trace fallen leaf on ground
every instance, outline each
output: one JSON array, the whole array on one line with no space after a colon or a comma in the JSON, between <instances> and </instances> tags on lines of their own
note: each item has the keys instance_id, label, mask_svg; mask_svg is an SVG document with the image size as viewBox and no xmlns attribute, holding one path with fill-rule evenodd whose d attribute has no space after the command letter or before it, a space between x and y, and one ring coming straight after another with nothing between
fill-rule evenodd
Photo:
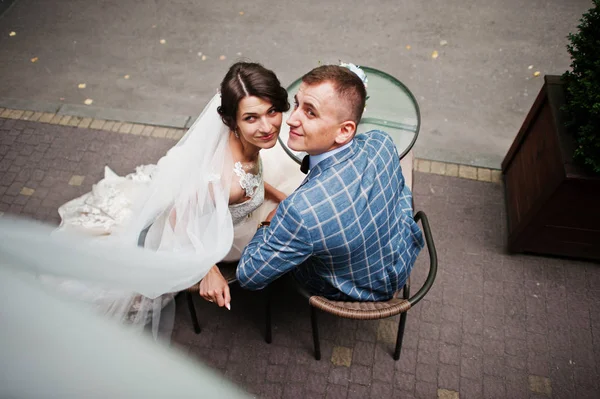
<instances>
[{"instance_id":1,"label":"fallen leaf on ground","mask_svg":"<svg viewBox=\"0 0 600 399\"><path fill-rule=\"evenodd\" d=\"M529 70L533 69L533 65L529 65L528 68Z\"/></svg>"},{"instance_id":2,"label":"fallen leaf on ground","mask_svg":"<svg viewBox=\"0 0 600 399\"><path fill-rule=\"evenodd\" d=\"M34 63L38 61L38 57L33 57L32 59L31 57L31 62Z\"/></svg>"},{"instance_id":3,"label":"fallen leaf on ground","mask_svg":"<svg viewBox=\"0 0 600 399\"><path fill-rule=\"evenodd\" d=\"M166 40L164 39L160 39L160 44L165 44L166 42Z\"/></svg>"},{"instance_id":4,"label":"fallen leaf on ground","mask_svg":"<svg viewBox=\"0 0 600 399\"><path fill-rule=\"evenodd\" d=\"M86 87L86 83L80 83L79 85L78 83L78 88L81 89L85 89Z\"/></svg>"},{"instance_id":5,"label":"fallen leaf on ground","mask_svg":"<svg viewBox=\"0 0 600 399\"><path fill-rule=\"evenodd\" d=\"M240 10L239 15L244 15L244 13L245 12L241 11Z\"/></svg>"},{"instance_id":6,"label":"fallen leaf on ground","mask_svg":"<svg viewBox=\"0 0 600 399\"><path fill-rule=\"evenodd\" d=\"M242 54L243 53L239 52L238 51L237 56L241 56Z\"/></svg>"},{"instance_id":7,"label":"fallen leaf on ground","mask_svg":"<svg viewBox=\"0 0 600 399\"><path fill-rule=\"evenodd\" d=\"M64 101L65 99L66 98L62 97L61 96L60 101Z\"/></svg>"},{"instance_id":8,"label":"fallen leaf on ground","mask_svg":"<svg viewBox=\"0 0 600 399\"><path fill-rule=\"evenodd\" d=\"M207 56L206 55L202 55L201 59L203 60L201 61L205 61L207 58Z\"/></svg>"},{"instance_id":9,"label":"fallen leaf on ground","mask_svg":"<svg viewBox=\"0 0 600 399\"><path fill-rule=\"evenodd\" d=\"M440 43L441 46L444 46L448 44L447 40L441 40Z\"/></svg>"},{"instance_id":10,"label":"fallen leaf on ground","mask_svg":"<svg viewBox=\"0 0 600 399\"><path fill-rule=\"evenodd\" d=\"M224 55L222 55L218 58L221 60L225 60L226 58L226 56Z\"/></svg>"},{"instance_id":11,"label":"fallen leaf on ground","mask_svg":"<svg viewBox=\"0 0 600 399\"><path fill-rule=\"evenodd\" d=\"M435 49L432 53L431 57L434 59L437 59L439 55L438 51L436 50Z\"/></svg>"},{"instance_id":12,"label":"fallen leaf on ground","mask_svg":"<svg viewBox=\"0 0 600 399\"><path fill-rule=\"evenodd\" d=\"M197 54L199 57L203 55L202 52L198 52Z\"/></svg>"},{"instance_id":13,"label":"fallen leaf on ground","mask_svg":"<svg viewBox=\"0 0 600 399\"><path fill-rule=\"evenodd\" d=\"M536 77L540 76L541 72L540 74L540 71L535 71L533 75Z\"/></svg>"},{"instance_id":14,"label":"fallen leaf on ground","mask_svg":"<svg viewBox=\"0 0 600 399\"><path fill-rule=\"evenodd\" d=\"M411 49L411 46L410 45L406 45L406 49L409 50Z\"/></svg>"},{"instance_id":15,"label":"fallen leaf on ground","mask_svg":"<svg viewBox=\"0 0 600 399\"><path fill-rule=\"evenodd\" d=\"M156 28L158 26L156 25L152 25L152 28Z\"/></svg>"},{"instance_id":16,"label":"fallen leaf on ground","mask_svg":"<svg viewBox=\"0 0 600 399\"><path fill-rule=\"evenodd\" d=\"M16 36L16 32L12 31L9 33L9 36L14 37L12 36Z\"/></svg>"},{"instance_id":17,"label":"fallen leaf on ground","mask_svg":"<svg viewBox=\"0 0 600 399\"><path fill-rule=\"evenodd\" d=\"M91 105L93 102L93 100L91 99L86 99L84 102L85 105Z\"/></svg>"},{"instance_id":18,"label":"fallen leaf on ground","mask_svg":"<svg viewBox=\"0 0 600 399\"><path fill-rule=\"evenodd\" d=\"M124 75L124 79L129 79L130 77L130 75Z\"/></svg>"}]
</instances>

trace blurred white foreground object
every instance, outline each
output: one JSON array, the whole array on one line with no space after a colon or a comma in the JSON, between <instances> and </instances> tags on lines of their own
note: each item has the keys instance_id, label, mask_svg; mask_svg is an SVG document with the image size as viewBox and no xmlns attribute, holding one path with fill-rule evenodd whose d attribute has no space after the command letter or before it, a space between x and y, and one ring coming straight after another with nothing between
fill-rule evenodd
<instances>
[{"instance_id":1,"label":"blurred white foreground object","mask_svg":"<svg viewBox=\"0 0 600 399\"><path fill-rule=\"evenodd\" d=\"M56 244L56 238L48 237L49 227L16 220L0 221L0 300L2 304L0 316L0 397L25 398L59 397L64 398L129 398L148 397L243 398L248 396L212 371L181 356L177 351L155 343L147 336L137 334L121 325L96 314L81 304L69 302L46 291L35 277L36 271L43 272L54 269L49 264L59 261L63 264L95 262L99 253L107 254L98 248L81 246L74 240L72 248ZM111 253L111 262L127 262L144 252L118 252ZM14 228L18 237L5 241L8 226ZM21 252L28 247L28 253Z\"/></svg>"}]
</instances>

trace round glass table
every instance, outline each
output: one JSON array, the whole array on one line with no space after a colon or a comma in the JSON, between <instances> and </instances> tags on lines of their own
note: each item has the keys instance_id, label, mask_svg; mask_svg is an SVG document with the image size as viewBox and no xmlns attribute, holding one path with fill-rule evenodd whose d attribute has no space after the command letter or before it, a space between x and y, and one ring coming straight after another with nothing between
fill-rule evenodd
<instances>
[{"instance_id":1,"label":"round glass table","mask_svg":"<svg viewBox=\"0 0 600 399\"><path fill-rule=\"evenodd\" d=\"M390 135L397 147L401 159L410 151L417 139L420 127L420 112L418 104L410 90L401 82L392 76L382 71L368 67L361 67L367 75L368 81L366 107L357 130L357 134L365 133L371 130L382 130ZM287 145L289 134L289 129L288 125L283 125L280 133L279 140L283 148L298 164L306 154L289 149ZM301 83L301 78L295 81L287 88L290 104L294 104L294 98Z\"/></svg>"}]
</instances>

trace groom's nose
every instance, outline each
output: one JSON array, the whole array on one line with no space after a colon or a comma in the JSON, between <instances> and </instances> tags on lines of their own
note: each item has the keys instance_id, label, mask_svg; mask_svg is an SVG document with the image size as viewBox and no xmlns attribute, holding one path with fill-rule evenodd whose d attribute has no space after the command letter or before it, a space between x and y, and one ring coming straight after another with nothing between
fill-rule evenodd
<instances>
[{"instance_id":1,"label":"groom's nose","mask_svg":"<svg viewBox=\"0 0 600 399\"><path fill-rule=\"evenodd\" d=\"M296 115L299 109L298 107L297 109L293 110L286 122L289 126L297 126L299 125L299 121Z\"/></svg>"}]
</instances>

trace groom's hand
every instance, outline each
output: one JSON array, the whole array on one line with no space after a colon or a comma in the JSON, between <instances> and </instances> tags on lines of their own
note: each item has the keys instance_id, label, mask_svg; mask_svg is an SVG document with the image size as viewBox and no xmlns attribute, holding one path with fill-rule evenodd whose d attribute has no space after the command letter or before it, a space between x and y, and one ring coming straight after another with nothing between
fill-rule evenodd
<instances>
[{"instance_id":1,"label":"groom's hand","mask_svg":"<svg viewBox=\"0 0 600 399\"><path fill-rule=\"evenodd\" d=\"M220 307L226 306L229 310L231 300L229 286L227 282L220 272L218 267L214 265L200 283L200 296L210 302L214 302Z\"/></svg>"}]
</instances>

